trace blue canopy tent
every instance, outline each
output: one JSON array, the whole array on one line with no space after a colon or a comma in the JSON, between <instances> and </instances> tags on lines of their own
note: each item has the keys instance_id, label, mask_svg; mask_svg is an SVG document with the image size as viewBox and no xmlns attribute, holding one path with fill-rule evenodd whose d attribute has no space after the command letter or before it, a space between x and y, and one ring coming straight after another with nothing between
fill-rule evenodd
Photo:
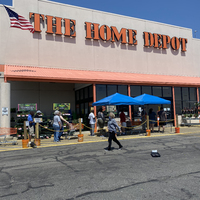
<instances>
[{"instance_id":1,"label":"blue canopy tent","mask_svg":"<svg viewBox=\"0 0 200 200\"><path fill-rule=\"evenodd\" d=\"M141 105L141 102L131 97L117 93L114 94L109 96L102 99L98 101L93 103L92 106L97 106L114 105Z\"/></svg>"},{"instance_id":2,"label":"blue canopy tent","mask_svg":"<svg viewBox=\"0 0 200 200\"><path fill-rule=\"evenodd\" d=\"M155 96L147 94L145 94L145 93L141 95L134 98L134 99L139 101L140 103L141 101L141 105L148 105L163 104L171 104L171 101ZM149 117L147 117L147 129L149 132Z\"/></svg>"},{"instance_id":3,"label":"blue canopy tent","mask_svg":"<svg viewBox=\"0 0 200 200\"><path fill-rule=\"evenodd\" d=\"M149 105L158 104L171 104L171 101L167 100L164 99L159 97L147 94L145 94L145 93L141 95L134 98L133 99L138 101L142 103L139 105L151 104Z\"/></svg>"}]
</instances>

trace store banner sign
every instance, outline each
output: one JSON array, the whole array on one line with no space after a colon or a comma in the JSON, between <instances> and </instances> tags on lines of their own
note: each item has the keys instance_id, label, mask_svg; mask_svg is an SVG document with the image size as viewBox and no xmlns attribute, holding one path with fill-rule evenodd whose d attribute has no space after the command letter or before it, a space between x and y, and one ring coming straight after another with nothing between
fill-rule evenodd
<instances>
[{"instance_id":1,"label":"store banner sign","mask_svg":"<svg viewBox=\"0 0 200 200\"><path fill-rule=\"evenodd\" d=\"M34 122L36 123L40 123L43 122L42 118L34 118Z\"/></svg>"},{"instance_id":2,"label":"store banner sign","mask_svg":"<svg viewBox=\"0 0 200 200\"><path fill-rule=\"evenodd\" d=\"M117 114L117 110L115 105L111 105L107 106L107 112L114 112L112 113Z\"/></svg>"},{"instance_id":3,"label":"store banner sign","mask_svg":"<svg viewBox=\"0 0 200 200\"><path fill-rule=\"evenodd\" d=\"M67 111L70 110L70 103L53 103L53 110Z\"/></svg>"},{"instance_id":4,"label":"store banner sign","mask_svg":"<svg viewBox=\"0 0 200 200\"><path fill-rule=\"evenodd\" d=\"M134 29L126 28L121 28L121 30L117 29L115 26L101 25L97 23L89 22L84 22L83 27L86 31L86 35L85 38L91 40L102 40L106 42L121 42L122 44L133 45L138 45L137 37L138 31ZM47 34L63 35L72 38L76 37L76 20L69 19L35 13L30 12L29 15L30 18L33 18L34 22L34 26L35 32L42 32L41 27L41 23L47 22L46 31ZM170 46L174 51L181 49L182 52L186 52L186 45L188 41L186 38L180 37L169 37L168 35L159 33L153 33L145 31L140 34L143 34L144 41L143 45L147 48L152 47L159 49L166 49ZM55 31L53 30L56 26ZM62 23L64 27L63 30Z\"/></svg>"},{"instance_id":5,"label":"store banner sign","mask_svg":"<svg viewBox=\"0 0 200 200\"><path fill-rule=\"evenodd\" d=\"M30 103L26 104L18 104L18 111L33 111L37 110L37 103Z\"/></svg>"}]
</instances>

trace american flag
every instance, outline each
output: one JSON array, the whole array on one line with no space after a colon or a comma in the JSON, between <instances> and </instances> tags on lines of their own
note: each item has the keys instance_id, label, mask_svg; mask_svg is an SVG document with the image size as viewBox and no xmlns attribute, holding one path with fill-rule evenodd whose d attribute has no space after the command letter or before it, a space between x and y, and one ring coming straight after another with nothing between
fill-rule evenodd
<instances>
[{"instance_id":1,"label":"american flag","mask_svg":"<svg viewBox=\"0 0 200 200\"><path fill-rule=\"evenodd\" d=\"M32 33L34 33L35 29L34 28L30 23L30 22L23 17L19 15L10 9L8 7L4 6L9 16L10 20L10 27L19 28L23 30L28 30Z\"/></svg>"}]
</instances>

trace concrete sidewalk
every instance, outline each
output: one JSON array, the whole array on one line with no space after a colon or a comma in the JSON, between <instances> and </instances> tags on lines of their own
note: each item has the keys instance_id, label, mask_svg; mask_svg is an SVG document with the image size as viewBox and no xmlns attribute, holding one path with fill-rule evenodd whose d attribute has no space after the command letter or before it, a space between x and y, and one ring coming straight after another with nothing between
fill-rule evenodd
<instances>
[{"instance_id":1,"label":"concrete sidewalk","mask_svg":"<svg viewBox=\"0 0 200 200\"><path fill-rule=\"evenodd\" d=\"M158 132L158 128L156 126L155 131L153 134L152 132L150 136L145 136L146 134L141 132L141 130L136 130L132 133L134 134L127 135L123 135L117 136L118 140L125 140L142 138L159 137L174 135L185 134L191 134L200 133L200 126L195 126L197 127L180 127L180 133L175 133L175 127L167 127L165 128L165 132L163 133ZM36 148L41 148L57 146L71 145L87 143L99 142L103 142L108 141L108 137L100 137L96 135L94 136L89 136L90 132L88 131L83 131L82 134L84 135L83 140L83 142L79 142L77 136L80 132L76 132L75 137L71 137L70 139L66 139L63 136L61 142L56 143L52 141L55 139L52 137L48 139L41 139L41 145ZM0 152L4 151L32 149L31 147L26 148L22 148L22 140L15 140L17 141L17 145L7 144L0 144Z\"/></svg>"}]
</instances>

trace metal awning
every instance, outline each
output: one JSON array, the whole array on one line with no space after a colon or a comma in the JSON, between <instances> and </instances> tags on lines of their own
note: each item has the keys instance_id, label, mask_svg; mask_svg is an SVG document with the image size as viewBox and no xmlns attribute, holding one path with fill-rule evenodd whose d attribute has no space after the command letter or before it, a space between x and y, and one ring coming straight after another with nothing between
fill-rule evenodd
<instances>
[{"instance_id":1,"label":"metal awning","mask_svg":"<svg viewBox=\"0 0 200 200\"><path fill-rule=\"evenodd\" d=\"M78 70L42 67L24 66L8 65L4 65L4 75L7 80L20 81L28 81L51 82L62 82L85 83L108 84L119 84L142 85L146 85L169 86L191 86L200 87L200 77L173 76L165 75L146 74L126 73L115 72L95 71L90 71Z\"/></svg>"}]
</instances>

